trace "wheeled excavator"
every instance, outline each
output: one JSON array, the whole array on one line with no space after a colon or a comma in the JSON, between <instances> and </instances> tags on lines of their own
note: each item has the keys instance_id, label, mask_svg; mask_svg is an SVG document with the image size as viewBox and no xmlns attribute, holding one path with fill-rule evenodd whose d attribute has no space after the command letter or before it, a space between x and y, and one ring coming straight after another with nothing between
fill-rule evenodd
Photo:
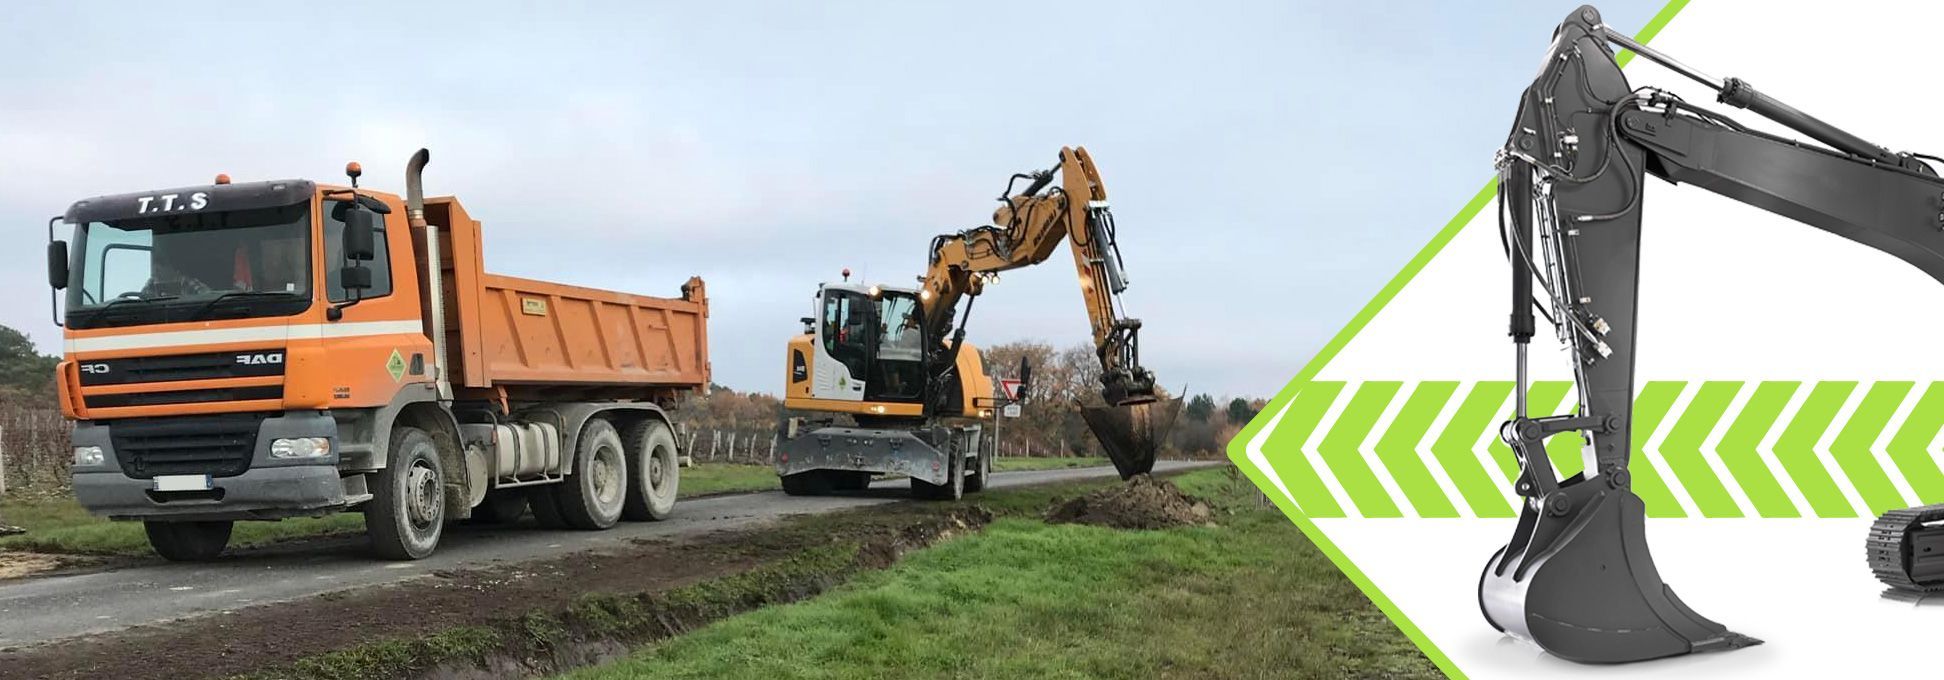
<instances>
[{"instance_id":1,"label":"wheeled excavator","mask_svg":"<svg viewBox=\"0 0 1944 680\"><path fill-rule=\"evenodd\" d=\"M1517 403L1500 433L1520 464L1514 492L1525 499L1513 538L1488 561L1477 594L1488 623L1560 657L1582 663L1618 663L1745 647L1761 641L1733 632L1687 607L1662 580L1647 549L1643 501L1632 491L1629 467L1633 430L1641 213L1645 175L1698 186L1888 253L1944 282L1944 184L1924 155L1890 151L1761 93L1740 78L1716 79L1636 42L1606 25L1591 6L1575 10L1559 27L1541 70L1520 101L1517 118L1499 158L1500 219L1512 271L1510 333L1516 349ZM1944 505L1884 514L1868 537L1867 558L1879 578L1896 589L1944 588ZM1535 308L1545 315L1574 358L1579 408L1569 415L1530 415L1526 402L1528 344L1536 332ZM1661 89L1629 86L1612 47L1624 48L1715 90L1719 103L1756 114L1809 137L1814 143L1759 132ZM1584 437L1584 472L1560 481L1544 449L1546 438L1575 431Z\"/></svg>"},{"instance_id":2,"label":"wheeled excavator","mask_svg":"<svg viewBox=\"0 0 1944 680\"><path fill-rule=\"evenodd\" d=\"M1002 405L978 351L964 339L973 303L998 273L1043 263L1067 242L1075 265L1101 371L1101 404L1081 408L1083 417L1124 479L1152 471L1157 450L1180 410L1180 399L1163 397L1139 357L1139 320L1124 316L1120 297L1128 284L1104 184L1085 148L1062 148L1057 166L1011 176L990 224L934 237L928 247L926 272L913 289L846 281L820 285L814 316L803 318L804 332L787 343L785 417L779 433L778 468L786 491L796 495L860 489L880 474L909 476L915 496L952 499L985 486L994 449L990 426L994 409ZM1027 381L1031 366L1021 364L1019 378Z\"/></svg>"}]
</instances>

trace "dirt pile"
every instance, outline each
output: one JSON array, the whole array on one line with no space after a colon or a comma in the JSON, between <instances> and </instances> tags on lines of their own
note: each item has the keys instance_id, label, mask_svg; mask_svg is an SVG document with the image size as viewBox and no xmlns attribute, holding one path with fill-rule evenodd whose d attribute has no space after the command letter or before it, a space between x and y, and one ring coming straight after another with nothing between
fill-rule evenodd
<instances>
[{"instance_id":1,"label":"dirt pile","mask_svg":"<svg viewBox=\"0 0 1944 680\"><path fill-rule=\"evenodd\" d=\"M1212 512L1207 503L1183 492L1169 481L1156 479L1148 475L1137 475L1120 486L1100 490L1069 500L1056 500L1043 516L1048 523L1072 523L1141 530L1205 524L1211 521Z\"/></svg>"}]
</instances>

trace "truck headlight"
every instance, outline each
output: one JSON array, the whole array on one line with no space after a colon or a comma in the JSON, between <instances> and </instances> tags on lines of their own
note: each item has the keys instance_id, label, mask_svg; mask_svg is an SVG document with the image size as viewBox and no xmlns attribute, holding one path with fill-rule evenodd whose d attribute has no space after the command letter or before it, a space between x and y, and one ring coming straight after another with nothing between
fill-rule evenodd
<instances>
[{"instance_id":1,"label":"truck headlight","mask_svg":"<svg viewBox=\"0 0 1944 680\"><path fill-rule=\"evenodd\" d=\"M99 466L105 464L105 455L103 449L99 446L82 446L73 448L74 466L79 467Z\"/></svg>"},{"instance_id":2,"label":"truck headlight","mask_svg":"<svg viewBox=\"0 0 1944 680\"><path fill-rule=\"evenodd\" d=\"M299 438L281 438L273 441L270 448L270 457L278 459L301 459L326 457L332 452L330 439L323 437L301 437Z\"/></svg>"}]
</instances>

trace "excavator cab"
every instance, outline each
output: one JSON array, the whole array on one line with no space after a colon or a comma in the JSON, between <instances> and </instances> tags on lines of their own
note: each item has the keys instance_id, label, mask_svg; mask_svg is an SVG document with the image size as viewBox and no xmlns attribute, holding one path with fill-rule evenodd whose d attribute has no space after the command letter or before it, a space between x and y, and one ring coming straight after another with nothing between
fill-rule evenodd
<instances>
[{"instance_id":1,"label":"excavator cab","mask_svg":"<svg viewBox=\"0 0 1944 680\"><path fill-rule=\"evenodd\" d=\"M917 323L918 299L915 291L844 282L825 284L820 288L816 305L818 316L809 319L813 354L804 372L813 398L857 402L921 403L924 396L924 355L923 334Z\"/></svg>"}]
</instances>

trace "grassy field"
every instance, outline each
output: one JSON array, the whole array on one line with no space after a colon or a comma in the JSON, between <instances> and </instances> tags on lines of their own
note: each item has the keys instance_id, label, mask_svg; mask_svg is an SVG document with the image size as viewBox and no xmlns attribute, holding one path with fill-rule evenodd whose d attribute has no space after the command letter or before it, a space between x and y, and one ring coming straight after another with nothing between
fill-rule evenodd
<instances>
[{"instance_id":1,"label":"grassy field","mask_svg":"<svg viewBox=\"0 0 1944 680\"><path fill-rule=\"evenodd\" d=\"M739 615L637 652L623 661L570 674L572 680L637 678L772 677L849 678L899 677L1208 678L1299 677L1437 678L1439 672L1295 528L1241 479L1221 470L1178 477L1184 490L1211 500L1218 509L1216 526L1142 532L1047 524L1029 518L1046 500L1038 494L993 494L983 498L1002 518L982 532L914 553L890 569L866 574L814 600Z\"/></svg>"},{"instance_id":2,"label":"grassy field","mask_svg":"<svg viewBox=\"0 0 1944 680\"><path fill-rule=\"evenodd\" d=\"M998 471L1024 471L1058 469L1105 466L1110 465L1109 461L1102 457L1068 457L1064 458L1046 457L998 457L993 460L993 470Z\"/></svg>"},{"instance_id":3,"label":"grassy field","mask_svg":"<svg viewBox=\"0 0 1944 680\"><path fill-rule=\"evenodd\" d=\"M68 495L0 501L0 521L28 529L26 534L0 538L0 550L27 550L52 553L117 556L139 556L151 554L141 524L132 522L115 522L92 516ZM238 547L331 534L349 534L363 532L363 516L358 514L341 514L320 518L307 518L268 522L237 522L230 546ZM774 469L768 466L719 464L704 464L682 470L680 497L778 488Z\"/></svg>"}]
</instances>

